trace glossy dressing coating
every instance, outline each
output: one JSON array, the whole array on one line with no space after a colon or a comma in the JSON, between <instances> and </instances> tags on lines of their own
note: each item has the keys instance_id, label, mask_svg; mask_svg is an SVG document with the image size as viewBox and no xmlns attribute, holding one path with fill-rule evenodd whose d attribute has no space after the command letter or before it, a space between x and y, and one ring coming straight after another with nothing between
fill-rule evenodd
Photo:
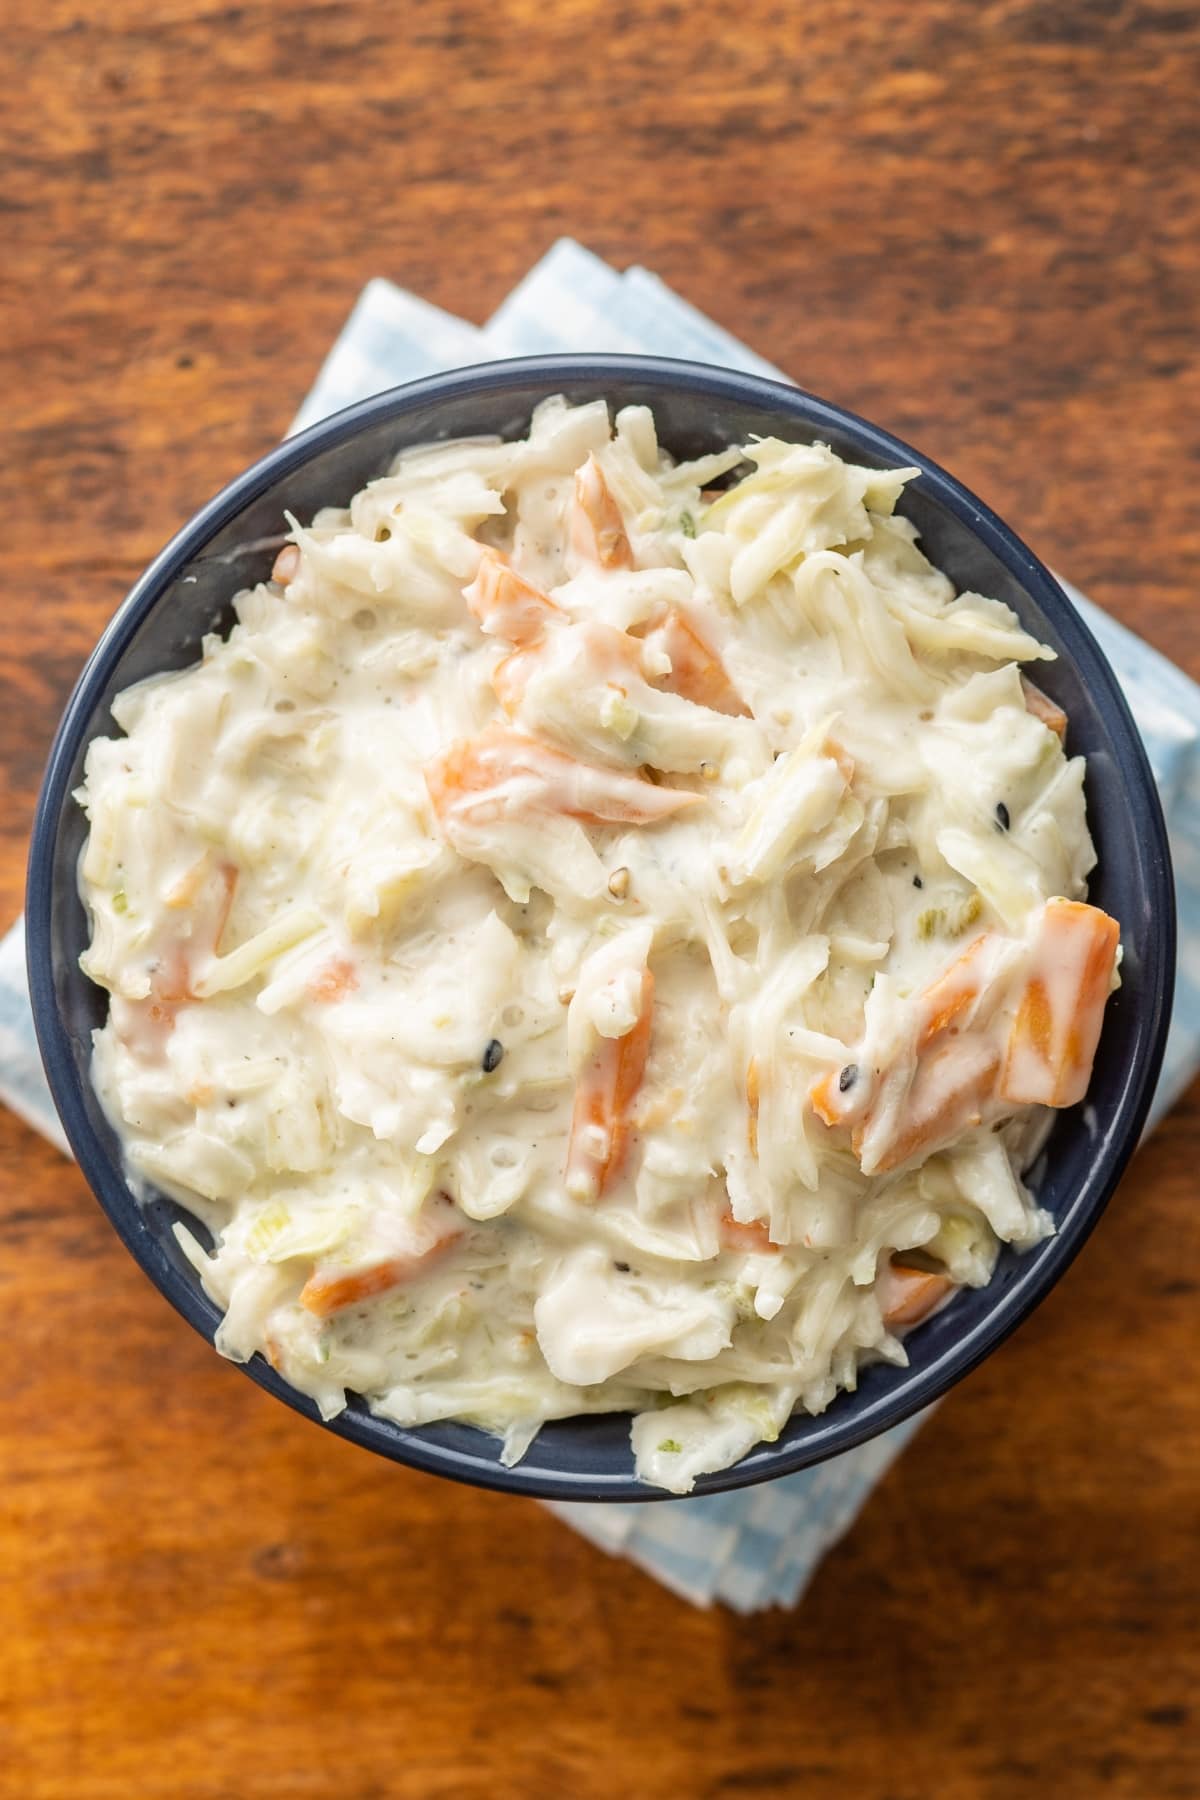
<instances>
[{"instance_id":1,"label":"glossy dressing coating","mask_svg":"<svg viewBox=\"0 0 1200 1800\"><path fill-rule=\"evenodd\" d=\"M411 449L345 508L298 523L269 583L235 596L238 625L190 670L143 683L113 705L121 735L91 745L82 799L91 825L80 876L93 927L85 967L112 995L93 1070L135 1176L180 1197L211 1229L213 1250L181 1238L224 1317L218 1347L237 1359L260 1351L331 1415L352 1389L405 1425L458 1416L501 1434L514 1461L547 1418L628 1409L640 1474L677 1492L779 1431L795 1406L820 1412L871 1358L904 1361L903 1333L990 1273L1000 1243L1033 1244L1051 1225L1019 1180L1044 1115L1082 1094L1114 971L1116 927L1084 904L1091 853L1079 760L1066 757L1061 716L1019 670L1047 654L996 601L951 590L895 509L908 472L855 469L821 446L758 442L677 468L660 450L648 411L542 405L520 443L481 440Z\"/></svg>"}]
</instances>

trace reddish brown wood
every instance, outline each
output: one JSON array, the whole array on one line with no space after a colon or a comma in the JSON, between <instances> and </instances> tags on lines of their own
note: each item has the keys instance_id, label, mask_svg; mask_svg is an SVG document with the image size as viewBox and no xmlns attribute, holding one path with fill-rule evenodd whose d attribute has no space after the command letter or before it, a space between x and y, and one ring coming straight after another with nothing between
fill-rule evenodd
<instances>
[{"instance_id":1,"label":"reddish brown wood","mask_svg":"<svg viewBox=\"0 0 1200 1800\"><path fill-rule=\"evenodd\" d=\"M557 234L569 230L621 266L640 259L802 381L911 436L981 491L1060 569L1200 676L1197 324L1200 24L1190 7L1119 0L954 0L617 6L596 0L423 0L421 5L10 2L0 8L4 449L0 911L15 914L36 783L57 711L90 644L131 579L188 513L282 431L361 284L381 272L478 321ZM797 1614L745 1620L694 1612L527 1504L459 1489L382 1465L290 1416L204 1348L130 1264L74 1172L16 1121L0 1115L0 1315L4 1322L0 1560L0 1791L40 1800L440 1797L804 1795L805 1800L1013 1800L1054 1795L1193 1800L1200 1788L1195 1694L1200 1683L1200 1403L1195 1382L1200 1121L1193 1095L1142 1155L1080 1264L1019 1336L956 1392L882 1487Z\"/></svg>"}]
</instances>

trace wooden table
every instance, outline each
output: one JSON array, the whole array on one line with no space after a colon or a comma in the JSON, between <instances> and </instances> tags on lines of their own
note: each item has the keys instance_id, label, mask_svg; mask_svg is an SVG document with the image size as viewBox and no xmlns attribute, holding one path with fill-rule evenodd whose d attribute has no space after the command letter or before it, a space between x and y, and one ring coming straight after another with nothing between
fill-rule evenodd
<instances>
[{"instance_id":1,"label":"wooden table","mask_svg":"<svg viewBox=\"0 0 1200 1800\"><path fill-rule=\"evenodd\" d=\"M12 0L2 9L4 474L0 901L15 915L36 784L55 718L89 646L132 578L196 505L279 436L363 282L382 273L480 321L557 234L570 231L619 265L641 260L803 382L912 437L992 501L1056 567L1200 676L1197 312L1200 224L1197 14L1169 0L1024 0L615 7L598 0L426 0L408 5ZM1198 1795L1200 1464L1196 1345L1200 1127L1194 1093L1139 1158L1095 1240L1037 1317L950 1399L878 1492L797 1613L747 1619L695 1612L527 1504L407 1474L313 1430L218 1360L146 1285L71 1168L16 1120L0 1115L0 1280L4 1358L0 1519L0 1793L44 1800L438 1797L803 1795L806 1800Z\"/></svg>"}]
</instances>

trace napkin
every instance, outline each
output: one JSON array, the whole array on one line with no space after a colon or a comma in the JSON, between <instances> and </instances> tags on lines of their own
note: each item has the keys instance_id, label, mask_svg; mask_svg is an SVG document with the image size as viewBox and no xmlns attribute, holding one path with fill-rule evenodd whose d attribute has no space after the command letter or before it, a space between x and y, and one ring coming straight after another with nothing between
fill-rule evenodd
<instances>
[{"instance_id":1,"label":"napkin","mask_svg":"<svg viewBox=\"0 0 1200 1800\"><path fill-rule=\"evenodd\" d=\"M532 353L593 351L670 354L784 379L778 371L688 304L649 271L634 267L621 274L571 240L561 240L538 262L481 330L380 278L365 287L291 428L296 431L361 398L440 369ZM550 1510L610 1553L626 1557L695 1605L722 1602L739 1612L796 1603L825 1552L846 1531L874 1486L922 1421L920 1417L813 1469L734 1493L647 1504L548 1503ZM1115 669L1141 729L1166 811L1175 863L1180 930L1180 957L1175 1014L1151 1122L1162 1115L1200 1067L1200 690L1186 675L1064 583ZM42 1075L25 980L21 921L0 942L0 1098L65 1151L67 1147Z\"/></svg>"}]
</instances>

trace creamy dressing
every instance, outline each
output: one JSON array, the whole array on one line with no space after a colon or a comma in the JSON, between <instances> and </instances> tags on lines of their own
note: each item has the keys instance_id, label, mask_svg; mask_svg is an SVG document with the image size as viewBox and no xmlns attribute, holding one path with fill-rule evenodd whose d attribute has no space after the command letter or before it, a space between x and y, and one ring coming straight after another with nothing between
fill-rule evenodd
<instances>
[{"instance_id":1,"label":"creamy dressing","mask_svg":"<svg viewBox=\"0 0 1200 1800\"><path fill-rule=\"evenodd\" d=\"M1117 956L1116 926L1082 902L1094 856L1084 814L1082 759L1065 757L1062 716L1019 672L1049 655L998 601L952 591L893 508L912 472L856 469L824 448L766 440L677 467L660 451L649 412L543 404L523 441L470 440L409 450L350 503L295 528L272 581L234 597L238 624L191 669L139 684L113 703L121 736L92 743L81 798L91 825L80 874L93 932L82 966L112 997L92 1068L134 1176L179 1197L213 1233L211 1252L181 1227L180 1238L224 1317L217 1346L234 1359L261 1352L331 1417L352 1389L401 1424L457 1416L502 1434L514 1462L548 1418L629 1409L639 1473L677 1493L779 1432L796 1406L820 1412L871 1358L904 1363L903 1332L991 1273L1000 1242L1029 1246L1052 1228L1019 1179L1048 1115L1083 1096Z\"/></svg>"}]
</instances>

